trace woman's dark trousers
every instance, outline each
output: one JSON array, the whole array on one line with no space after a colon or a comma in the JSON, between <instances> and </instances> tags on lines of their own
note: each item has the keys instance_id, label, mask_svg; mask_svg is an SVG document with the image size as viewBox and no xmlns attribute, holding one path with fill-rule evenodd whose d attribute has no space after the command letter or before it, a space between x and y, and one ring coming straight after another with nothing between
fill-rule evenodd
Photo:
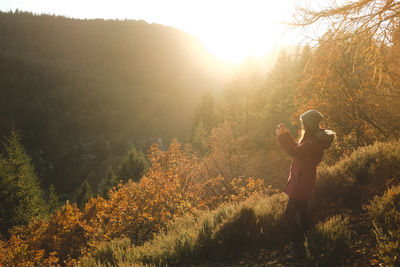
<instances>
[{"instance_id":1,"label":"woman's dark trousers","mask_svg":"<svg viewBox=\"0 0 400 267\"><path fill-rule=\"evenodd\" d=\"M283 216L285 221L286 221L287 229L290 241L295 242L303 242L306 231L309 230L309 220L308 211L307 200L297 200L290 197L288 202Z\"/></svg>"}]
</instances>

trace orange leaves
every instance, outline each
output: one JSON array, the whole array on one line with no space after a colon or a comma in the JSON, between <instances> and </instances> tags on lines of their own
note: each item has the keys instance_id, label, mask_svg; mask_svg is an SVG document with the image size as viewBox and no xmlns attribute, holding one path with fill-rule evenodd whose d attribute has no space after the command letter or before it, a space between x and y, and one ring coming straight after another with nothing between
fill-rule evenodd
<instances>
[{"instance_id":1,"label":"orange leaves","mask_svg":"<svg viewBox=\"0 0 400 267\"><path fill-rule=\"evenodd\" d=\"M71 205L67 202L62 208L50 216L47 228L40 237L41 241L41 248L45 249L48 256L50 252L55 252L54 254L62 261L69 261L78 257L90 249L90 243L91 237L94 233L95 229L82 220L82 214L76 206L75 204Z\"/></svg>"},{"instance_id":2,"label":"orange leaves","mask_svg":"<svg viewBox=\"0 0 400 267\"><path fill-rule=\"evenodd\" d=\"M29 266L34 266L34 263L39 262L43 258L44 250L29 250L29 243L24 240L18 236L12 235L8 242L2 244L2 248L0 250L0 266L23 266L21 265Z\"/></svg>"},{"instance_id":3,"label":"orange leaves","mask_svg":"<svg viewBox=\"0 0 400 267\"><path fill-rule=\"evenodd\" d=\"M167 151L161 151L156 144L151 147L148 157L151 163L151 167L138 183L131 181L111 192L107 201L101 199L89 201L84 212L97 219L92 222L97 222L96 229L100 229L112 238L126 236L130 238L134 244L140 244L153 236L153 234L165 228L167 222L188 213L194 213L197 209L214 208L225 201L236 201L241 200L256 192L269 192L269 188L265 187L261 180L250 179L235 179L231 182L227 181L221 176L210 179L202 180L198 159L193 155L186 152L175 139Z\"/></svg>"},{"instance_id":4,"label":"orange leaves","mask_svg":"<svg viewBox=\"0 0 400 267\"><path fill-rule=\"evenodd\" d=\"M25 226L15 227L11 230L11 236L6 245L3 247L6 252L1 263L5 265L38 265L38 263L46 264L65 263L71 262L88 251L90 247L89 242L94 231L94 229L81 220L81 213L75 204L71 206L68 202L63 208L57 211L49 217L47 221L43 220L32 221L29 225Z\"/></svg>"},{"instance_id":5,"label":"orange leaves","mask_svg":"<svg viewBox=\"0 0 400 267\"><path fill-rule=\"evenodd\" d=\"M105 199L100 196L90 199L82 212L74 205L66 204L46 220L33 221L29 226L16 227L12 230L10 241L0 244L0 265L36 265L73 264L83 255L89 253L96 244L116 238L129 237L134 244L140 244L149 239L156 233L165 229L168 222L189 213L194 213L199 209L214 208L226 201L240 201L257 192L268 193L270 189L264 186L263 182L252 178L227 180L221 176L209 179L202 177L202 172L198 159L193 155L186 152L175 139L167 151L161 151L156 144L151 147L148 157L152 166L139 182L128 181L125 185L121 184L109 192L109 198Z\"/></svg>"},{"instance_id":6,"label":"orange leaves","mask_svg":"<svg viewBox=\"0 0 400 267\"><path fill-rule=\"evenodd\" d=\"M325 115L325 122L338 132L339 147L333 148L338 150L337 154L342 155L347 148L355 148L361 145L371 144L377 140L391 139L400 125L395 118L399 117L399 99L392 96L398 92L398 77L397 72L399 63L392 59L399 53L395 45L388 47L379 44L366 33L353 36L343 33L345 38L336 39L328 32L321 40L320 45L314 49L310 57L310 62L305 70L301 81L297 87L296 104L298 111L293 120L298 120L298 115L308 109L317 109Z\"/></svg>"},{"instance_id":7,"label":"orange leaves","mask_svg":"<svg viewBox=\"0 0 400 267\"><path fill-rule=\"evenodd\" d=\"M139 244L152 237L153 233L157 232L164 227L167 222L175 217L180 216L191 210L192 203L191 198L193 197L191 193L193 187L191 183L193 171L197 163L194 158L184 154L179 145L175 140L167 151L161 151L157 145L153 145L150 150L148 157L151 163L151 167L143 178L137 183L131 181L111 192L108 201L99 200L91 200L86 207L85 212L88 216L89 220L96 224L96 229L100 229L111 238L125 236L129 237L134 243Z\"/></svg>"}]
</instances>

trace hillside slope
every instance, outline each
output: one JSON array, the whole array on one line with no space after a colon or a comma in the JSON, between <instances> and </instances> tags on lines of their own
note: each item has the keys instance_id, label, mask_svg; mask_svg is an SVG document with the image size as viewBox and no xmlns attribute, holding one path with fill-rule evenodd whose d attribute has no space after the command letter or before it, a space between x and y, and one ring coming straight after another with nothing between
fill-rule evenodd
<instances>
[{"instance_id":1,"label":"hillside slope","mask_svg":"<svg viewBox=\"0 0 400 267\"><path fill-rule=\"evenodd\" d=\"M135 144L143 148L160 139L168 143L172 137L184 138L188 134L193 106L200 95L207 90L211 91L222 87L225 81L226 73L223 65L211 56L196 38L177 29L141 21L80 20L44 15L39 16L28 13L0 13L0 138L8 135L13 126L21 132L26 146L46 185L53 183L61 191L68 192L89 175L89 180L104 175L108 166L114 165L129 147Z\"/></svg>"},{"instance_id":2,"label":"hillside slope","mask_svg":"<svg viewBox=\"0 0 400 267\"><path fill-rule=\"evenodd\" d=\"M290 258L286 227L280 219L287 197L283 193L270 196L254 196L241 203L225 203L214 210L177 220L171 223L166 233L157 234L154 239L146 242L141 246L130 246L129 240L113 240L98 247L96 251L83 259L83 263L89 266L104 266L111 263L122 264L142 263L163 266L163 264L201 266L377 266L381 264L391 266L398 263L400 256L398 247L400 208L400 170L400 141L394 141L386 143L377 142L373 145L360 148L330 167L322 167L319 172L314 199L310 204L313 224L313 228L308 232L305 244L307 255L299 259Z\"/></svg>"}]
</instances>

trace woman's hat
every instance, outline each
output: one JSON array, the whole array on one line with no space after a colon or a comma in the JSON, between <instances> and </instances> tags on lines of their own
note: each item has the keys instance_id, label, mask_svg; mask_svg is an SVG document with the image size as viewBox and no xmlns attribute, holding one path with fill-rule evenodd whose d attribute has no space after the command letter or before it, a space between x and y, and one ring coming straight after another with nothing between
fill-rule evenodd
<instances>
[{"instance_id":1,"label":"woman's hat","mask_svg":"<svg viewBox=\"0 0 400 267\"><path fill-rule=\"evenodd\" d=\"M323 115L319 112L315 110L308 110L308 111L304 113L300 116L300 120L302 121L303 125L312 130L317 129L319 129L319 124L322 120L323 119Z\"/></svg>"}]
</instances>

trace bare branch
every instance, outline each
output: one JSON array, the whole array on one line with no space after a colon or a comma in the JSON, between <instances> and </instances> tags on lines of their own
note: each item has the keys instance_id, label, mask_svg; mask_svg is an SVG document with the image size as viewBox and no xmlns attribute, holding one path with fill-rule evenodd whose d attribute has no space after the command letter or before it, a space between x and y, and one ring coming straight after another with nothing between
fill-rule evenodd
<instances>
[{"instance_id":1,"label":"bare branch","mask_svg":"<svg viewBox=\"0 0 400 267\"><path fill-rule=\"evenodd\" d=\"M309 7L296 7L296 14L294 15L295 21L291 25L307 27L317 23L321 24L329 22L331 31L337 35L342 32L351 32L355 34L368 32L378 40L383 41L387 43L391 43L391 34L399 21L400 17L400 1L396 0L367 0L353 1L347 0L345 3L339 6L335 3L330 7L319 10L313 10Z\"/></svg>"}]
</instances>

